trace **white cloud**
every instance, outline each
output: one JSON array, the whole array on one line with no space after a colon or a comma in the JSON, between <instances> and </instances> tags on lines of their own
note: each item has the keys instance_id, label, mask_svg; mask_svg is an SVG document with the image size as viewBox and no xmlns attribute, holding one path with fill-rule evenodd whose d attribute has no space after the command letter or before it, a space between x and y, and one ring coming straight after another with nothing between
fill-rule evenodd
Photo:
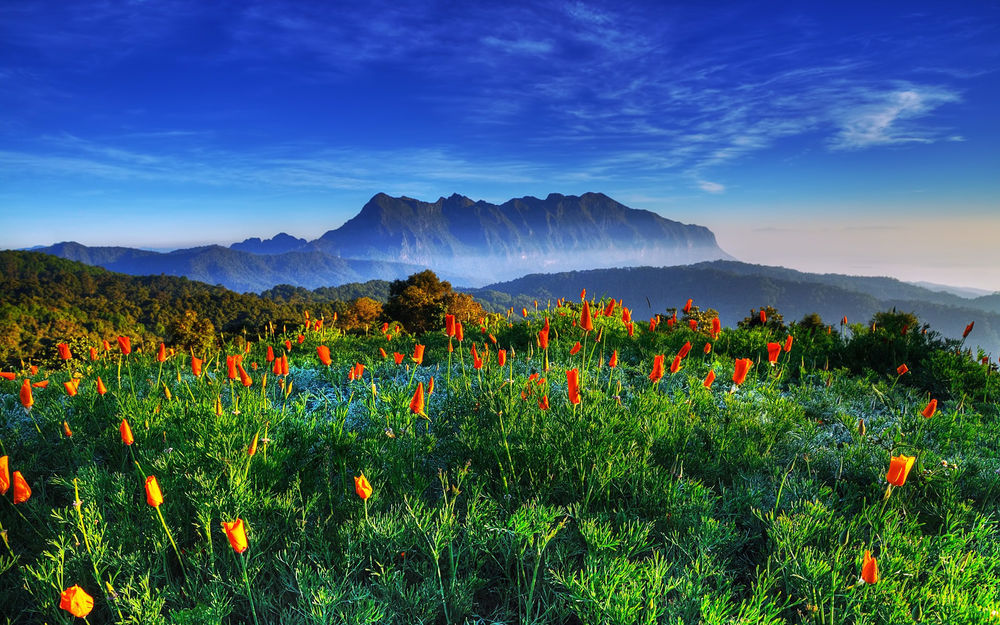
<instances>
[{"instance_id":1,"label":"white cloud","mask_svg":"<svg viewBox=\"0 0 1000 625\"><path fill-rule=\"evenodd\" d=\"M926 116L942 105L961 100L956 92L943 88L930 86L910 85L905 87L888 91L863 92L856 95L861 101L849 107L835 108L833 112L834 122L840 126L840 130L833 138L830 145L834 149L856 149L882 145L909 143L930 143L940 140L951 140L951 136L944 136L933 128L922 127L912 123L916 119Z\"/></svg>"},{"instance_id":2,"label":"white cloud","mask_svg":"<svg viewBox=\"0 0 1000 625\"><path fill-rule=\"evenodd\" d=\"M726 187L723 185L718 183L705 180L698 181L698 187L704 191L709 193L716 194L720 194L726 191Z\"/></svg>"}]
</instances>

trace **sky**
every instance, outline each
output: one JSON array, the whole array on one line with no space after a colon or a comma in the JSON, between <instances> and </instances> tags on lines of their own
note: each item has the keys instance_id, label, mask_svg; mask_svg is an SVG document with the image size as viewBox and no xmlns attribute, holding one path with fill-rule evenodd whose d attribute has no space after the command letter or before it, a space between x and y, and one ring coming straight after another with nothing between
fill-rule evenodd
<instances>
[{"instance_id":1,"label":"sky","mask_svg":"<svg viewBox=\"0 0 1000 625\"><path fill-rule=\"evenodd\" d=\"M122 245L166 249L287 233L312 239L348 220L378 191L431 201L454 193L498 203L513 197L602 192L627 205L713 229L722 248L741 260L811 271L882 275L1000 291L1000 2L952 2L496 2L356 2L155 0L120 2L110 0L8 1L0 3L0 248L20 248L73 240L89 245Z\"/></svg>"}]
</instances>

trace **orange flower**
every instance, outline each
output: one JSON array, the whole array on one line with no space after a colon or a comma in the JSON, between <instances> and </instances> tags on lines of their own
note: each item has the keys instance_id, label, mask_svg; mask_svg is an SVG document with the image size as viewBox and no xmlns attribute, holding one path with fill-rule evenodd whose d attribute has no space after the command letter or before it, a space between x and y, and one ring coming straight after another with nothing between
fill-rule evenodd
<instances>
[{"instance_id":1,"label":"orange flower","mask_svg":"<svg viewBox=\"0 0 1000 625\"><path fill-rule=\"evenodd\" d=\"M574 355L578 353L581 349L581 342L577 341L570 351L570 355Z\"/></svg>"},{"instance_id":2,"label":"orange flower","mask_svg":"<svg viewBox=\"0 0 1000 625\"><path fill-rule=\"evenodd\" d=\"M581 400L579 385L579 374L578 369L571 369L566 371L568 390L568 395L569 401L573 404L579 404Z\"/></svg>"},{"instance_id":3,"label":"orange flower","mask_svg":"<svg viewBox=\"0 0 1000 625\"><path fill-rule=\"evenodd\" d=\"M897 374L901 376L909 372L909 370L906 364L901 364L901 365L897 367Z\"/></svg>"},{"instance_id":4,"label":"orange flower","mask_svg":"<svg viewBox=\"0 0 1000 625\"><path fill-rule=\"evenodd\" d=\"M435 380L436 379L432 376L429 381L428 385L427 394L429 396L434 393Z\"/></svg>"},{"instance_id":5,"label":"orange flower","mask_svg":"<svg viewBox=\"0 0 1000 625\"><path fill-rule=\"evenodd\" d=\"M36 382L35 382L31 384L32 387L37 388L44 389L45 387L46 389L49 384L49 380L44 380Z\"/></svg>"},{"instance_id":6,"label":"orange flower","mask_svg":"<svg viewBox=\"0 0 1000 625\"><path fill-rule=\"evenodd\" d=\"M305 339L304 335L300 334L297 337L297 341L300 345L301 344L303 343Z\"/></svg>"},{"instance_id":7,"label":"orange flower","mask_svg":"<svg viewBox=\"0 0 1000 625\"><path fill-rule=\"evenodd\" d=\"M473 368L477 370L481 369L484 363L482 357L478 353L474 342L470 351L473 359Z\"/></svg>"},{"instance_id":8,"label":"orange flower","mask_svg":"<svg viewBox=\"0 0 1000 625\"><path fill-rule=\"evenodd\" d=\"M711 326L711 331L710 335L711 335L713 339L718 337L721 332L721 323L720 318L716 317L712 319Z\"/></svg>"},{"instance_id":9,"label":"orange flower","mask_svg":"<svg viewBox=\"0 0 1000 625\"><path fill-rule=\"evenodd\" d=\"M865 550L863 558L862 572L861 576L865 583L869 584L873 584L877 583L879 576L876 558L872 557L869 550Z\"/></svg>"},{"instance_id":10,"label":"orange flower","mask_svg":"<svg viewBox=\"0 0 1000 625\"><path fill-rule=\"evenodd\" d=\"M544 350L548 348L549 336L549 332L546 328L538 332L538 344L540 348Z\"/></svg>"},{"instance_id":11,"label":"orange flower","mask_svg":"<svg viewBox=\"0 0 1000 625\"><path fill-rule=\"evenodd\" d=\"M680 366L682 359L678 353L673 360L669 371L673 374L679 372Z\"/></svg>"},{"instance_id":12,"label":"orange flower","mask_svg":"<svg viewBox=\"0 0 1000 625\"><path fill-rule=\"evenodd\" d=\"M361 499L366 500L372 495L373 491L372 487L366 478L363 471L360 476L354 478L355 484L356 492Z\"/></svg>"},{"instance_id":13,"label":"orange flower","mask_svg":"<svg viewBox=\"0 0 1000 625\"><path fill-rule=\"evenodd\" d=\"M69 381L64 382L64 387L67 393L70 397L77 395L77 390L78 392L77 385L74 379Z\"/></svg>"},{"instance_id":14,"label":"orange flower","mask_svg":"<svg viewBox=\"0 0 1000 625\"><path fill-rule=\"evenodd\" d=\"M665 355L656 355L654 358L653 368L648 378L655 383L659 382L662 378L664 374L664 363Z\"/></svg>"},{"instance_id":15,"label":"orange flower","mask_svg":"<svg viewBox=\"0 0 1000 625\"><path fill-rule=\"evenodd\" d=\"M657 320L655 318L651 318L649 322L649 330L650 332L654 332L657 324Z\"/></svg>"},{"instance_id":16,"label":"orange flower","mask_svg":"<svg viewBox=\"0 0 1000 625\"><path fill-rule=\"evenodd\" d=\"M424 356L425 346L420 344L416 344L414 348L412 359L418 365L422 364L423 356Z\"/></svg>"},{"instance_id":17,"label":"orange flower","mask_svg":"<svg viewBox=\"0 0 1000 625\"><path fill-rule=\"evenodd\" d=\"M965 329L963 333L963 339L967 337L970 334L973 329L974 325L974 321L968 324Z\"/></svg>"},{"instance_id":18,"label":"orange flower","mask_svg":"<svg viewBox=\"0 0 1000 625\"><path fill-rule=\"evenodd\" d=\"M89 357L91 361L96 361L98 357L98 353L96 348L92 347L90 348L89 349Z\"/></svg>"},{"instance_id":19,"label":"orange flower","mask_svg":"<svg viewBox=\"0 0 1000 625\"><path fill-rule=\"evenodd\" d=\"M622 312L622 322L627 324L632 322L631 315L631 310L623 307Z\"/></svg>"},{"instance_id":20,"label":"orange flower","mask_svg":"<svg viewBox=\"0 0 1000 625\"><path fill-rule=\"evenodd\" d=\"M451 337L455 336L456 328L455 322L455 318L454 314L445 314L445 332L446 336Z\"/></svg>"},{"instance_id":21,"label":"orange flower","mask_svg":"<svg viewBox=\"0 0 1000 625\"><path fill-rule=\"evenodd\" d=\"M612 355L607 365L611 368L615 368L618 363L618 354L617 350L614 350Z\"/></svg>"},{"instance_id":22,"label":"orange flower","mask_svg":"<svg viewBox=\"0 0 1000 625\"><path fill-rule=\"evenodd\" d=\"M506 363L506 350L501 348L498 352L498 363L500 367L504 367Z\"/></svg>"},{"instance_id":23,"label":"orange flower","mask_svg":"<svg viewBox=\"0 0 1000 625\"><path fill-rule=\"evenodd\" d=\"M71 438L73 435L73 433L69 426L67 421L65 420L64 419L63 426L63 430L64 434L67 438Z\"/></svg>"},{"instance_id":24,"label":"orange flower","mask_svg":"<svg viewBox=\"0 0 1000 625\"><path fill-rule=\"evenodd\" d=\"M270 345L268 345L266 351L266 362L270 363L274 361L275 357L273 347Z\"/></svg>"},{"instance_id":25,"label":"orange flower","mask_svg":"<svg viewBox=\"0 0 1000 625\"><path fill-rule=\"evenodd\" d=\"M616 302L614 299L611 299L606 306L604 313L604 317L611 317L614 313Z\"/></svg>"},{"instance_id":26,"label":"orange flower","mask_svg":"<svg viewBox=\"0 0 1000 625\"><path fill-rule=\"evenodd\" d=\"M249 388L252 384L252 380L240 363L237 366L242 385Z\"/></svg>"},{"instance_id":27,"label":"orange flower","mask_svg":"<svg viewBox=\"0 0 1000 625\"><path fill-rule=\"evenodd\" d=\"M16 377L16 374L13 372L0 372L0 377L9 381L13 381Z\"/></svg>"},{"instance_id":28,"label":"orange flower","mask_svg":"<svg viewBox=\"0 0 1000 625\"><path fill-rule=\"evenodd\" d=\"M196 377L200 377L202 372L203 360L196 357L192 355L191 362L191 368L192 374Z\"/></svg>"},{"instance_id":29,"label":"orange flower","mask_svg":"<svg viewBox=\"0 0 1000 625\"><path fill-rule=\"evenodd\" d=\"M692 347L691 343L688 340L682 347L679 351L677 355L680 359L684 358L689 354Z\"/></svg>"},{"instance_id":30,"label":"orange flower","mask_svg":"<svg viewBox=\"0 0 1000 625\"><path fill-rule=\"evenodd\" d=\"M688 322L689 328L693 331L697 331L698 329L698 323L696 319L690 319Z\"/></svg>"},{"instance_id":31,"label":"orange flower","mask_svg":"<svg viewBox=\"0 0 1000 625\"><path fill-rule=\"evenodd\" d=\"M236 378L237 373L236 368L236 361L234 357L227 355L226 360L227 371L227 375L228 379L232 380Z\"/></svg>"},{"instance_id":32,"label":"orange flower","mask_svg":"<svg viewBox=\"0 0 1000 625\"><path fill-rule=\"evenodd\" d=\"M592 331L594 328L590 311L589 302L585 300L583 304L580 321L580 327L586 332Z\"/></svg>"},{"instance_id":33,"label":"orange flower","mask_svg":"<svg viewBox=\"0 0 1000 625\"><path fill-rule=\"evenodd\" d=\"M932 398L920 414L926 418L930 418L936 413L937 407L937 400Z\"/></svg>"},{"instance_id":34,"label":"orange flower","mask_svg":"<svg viewBox=\"0 0 1000 625\"><path fill-rule=\"evenodd\" d=\"M904 455L901 455L896 457L892 457L890 461L890 466L887 475L887 481L891 484L897 486L903 486L916 458Z\"/></svg>"},{"instance_id":35,"label":"orange flower","mask_svg":"<svg viewBox=\"0 0 1000 625\"><path fill-rule=\"evenodd\" d=\"M847 325L848 321L847 317L845 316L844 315L841 321L841 325Z\"/></svg>"},{"instance_id":36,"label":"orange flower","mask_svg":"<svg viewBox=\"0 0 1000 625\"><path fill-rule=\"evenodd\" d=\"M547 395L543 395L541 399L538 401L538 405L541 410L547 410L550 408L549 401Z\"/></svg>"},{"instance_id":37,"label":"orange flower","mask_svg":"<svg viewBox=\"0 0 1000 625\"><path fill-rule=\"evenodd\" d=\"M404 356L403 354L396 352L395 351L393 355L395 363L396 364L398 365L402 363Z\"/></svg>"},{"instance_id":38,"label":"orange flower","mask_svg":"<svg viewBox=\"0 0 1000 625\"><path fill-rule=\"evenodd\" d=\"M20 400L25 409L30 409L34 402L32 394L30 379L25 379L22 384L20 391Z\"/></svg>"},{"instance_id":39,"label":"orange flower","mask_svg":"<svg viewBox=\"0 0 1000 625\"><path fill-rule=\"evenodd\" d=\"M423 383L419 382L412 398L409 406L412 413L417 415L426 416L424 409L424 392Z\"/></svg>"},{"instance_id":40,"label":"orange flower","mask_svg":"<svg viewBox=\"0 0 1000 625\"><path fill-rule=\"evenodd\" d=\"M706 342L703 348L703 351L706 355L711 353L712 349L712 345L710 342Z\"/></svg>"},{"instance_id":41,"label":"orange flower","mask_svg":"<svg viewBox=\"0 0 1000 625\"><path fill-rule=\"evenodd\" d=\"M783 348L786 353L790 352L793 342L794 338L792 335L788 335L787 337Z\"/></svg>"},{"instance_id":42,"label":"orange flower","mask_svg":"<svg viewBox=\"0 0 1000 625\"><path fill-rule=\"evenodd\" d=\"M69 346L65 343L59 343L57 346L59 357L63 360L68 360L72 358Z\"/></svg>"},{"instance_id":43,"label":"orange flower","mask_svg":"<svg viewBox=\"0 0 1000 625\"><path fill-rule=\"evenodd\" d=\"M737 359L735 363L733 379L734 384L738 386L744 383L750 368L753 364L751 360L747 358Z\"/></svg>"},{"instance_id":44,"label":"orange flower","mask_svg":"<svg viewBox=\"0 0 1000 625\"><path fill-rule=\"evenodd\" d=\"M455 338L461 343L464 339L464 329L462 323L456 320L455 331Z\"/></svg>"},{"instance_id":45,"label":"orange flower","mask_svg":"<svg viewBox=\"0 0 1000 625\"><path fill-rule=\"evenodd\" d=\"M19 470L13 473L13 504L19 504L25 502L31 497L32 492L30 487Z\"/></svg>"},{"instance_id":46,"label":"orange flower","mask_svg":"<svg viewBox=\"0 0 1000 625\"><path fill-rule=\"evenodd\" d=\"M75 585L62 591L60 598L60 608L69 612L75 617L84 618L92 611L94 604L94 599L78 585Z\"/></svg>"},{"instance_id":47,"label":"orange flower","mask_svg":"<svg viewBox=\"0 0 1000 625\"><path fill-rule=\"evenodd\" d=\"M247 456L252 457L256 454L259 436L259 432L256 432L253 440L247 451Z\"/></svg>"},{"instance_id":48,"label":"orange flower","mask_svg":"<svg viewBox=\"0 0 1000 625\"><path fill-rule=\"evenodd\" d=\"M580 299L583 300L586 298L586 288L582 289L580 295Z\"/></svg>"},{"instance_id":49,"label":"orange flower","mask_svg":"<svg viewBox=\"0 0 1000 625\"><path fill-rule=\"evenodd\" d=\"M161 342L158 350L156 360L161 363L166 361L166 351L164 343Z\"/></svg>"},{"instance_id":50,"label":"orange flower","mask_svg":"<svg viewBox=\"0 0 1000 625\"><path fill-rule=\"evenodd\" d=\"M148 476L145 482L145 486L147 497L147 502L150 506L158 508L164 501L162 493L155 476Z\"/></svg>"},{"instance_id":51,"label":"orange flower","mask_svg":"<svg viewBox=\"0 0 1000 625\"><path fill-rule=\"evenodd\" d=\"M759 316L761 324L765 324L767 320L767 318L766 313L764 309L760 309Z\"/></svg>"},{"instance_id":52,"label":"orange flower","mask_svg":"<svg viewBox=\"0 0 1000 625\"><path fill-rule=\"evenodd\" d=\"M110 351L110 343L105 339L106 340L102 340L102 348L104 352Z\"/></svg>"},{"instance_id":53,"label":"orange flower","mask_svg":"<svg viewBox=\"0 0 1000 625\"><path fill-rule=\"evenodd\" d=\"M134 441L134 437L131 430L130 426L125 418L123 419L120 425L120 433L122 442L127 446L133 445Z\"/></svg>"},{"instance_id":54,"label":"orange flower","mask_svg":"<svg viewBox=\"0 0 1000 625\"><path fill-rule=\"evenodd\" d=\"M284 342L285 347L286 351L290 351L292 347L291 341L286 339Z\"/></svg>"},{"instance_id":55,"label":"orange flower","mask_svg":"<svg viewBox=\"0 0 1000 625\"><path fill-rule=\"evenodd\" d=\"M768 359L770 364L776 364L781 351L782 347L779 343L773 342L769 342L767 345L768 355Z\"/></svg>"},{"instance_id":56,"label":"orange flower","mask_svg":"<svg viewBox=\"0 0 1000 625\"><path fill-rule=\"evenodd\" d=\"M226 534L229 543L236 553L242 553L246 551L248 547L248 542L245 529L246 529L244 521L238 517L235 521L229 522L222 522L222 526Z\"/></svg>"},{"instance_id":57,"label":"orange flower","mask_svg":"<svg viewBox=\"0 0 1000 625\"><path fill-rule=\"evenodd\" d=\"M688 299L684 307L683 306L682 312L686 314L689 313L692 307L693 300L692 299Z\"/></svg>"},{"instance_id":58,"label":"orange flower","mask_svg":"<svg viewBox=\"0 0 1000 625\"><path fill-rule=\"evenodd\" d=\"M711 388L715 380L716 375L714 370L710 370L707 375L702 385L706 388Z\"/></svg>"},{"instance_id":59,"label":"orange flower","mask_svg":"<svg viewBox=\"0 0 1000 625\"><path fill-rule=\"evenodd\" d=\"M284 375L285 376L289 375L289 368L287 354L282 356L281 363L281 371L280 375Z\"/></svg>"},{"instance_id":60,"label":"orange flower","mask_svg":"<svg viewBox=\"0 0 1000 625\"><path fill-rule=\"evenodd\" d=\"M5 495L9 489L11 482L10 483L9 462L9 457L5 455L0 458L0 495Z\"/></svg>"},{"instance_id":61,"label":"orange flower","mask_svg":"<svg viewBox=\"0 0 1000 625\"><path fill-rule=\"evenodd\" d=\"M118 345L119 343L120 350L123 355L127 355L131 353L131 348L130 337L124 336L119 336L117 339Z\"/></svg>"},{"instance_id":62,"label":"orange flower","mask_svg":"<svg viewBox=\"0 0 1000 625\"><path fill-rule=\"evenodd\" d=\"M320 345L316 348L319 359L322 363L327 366L331 365L332 359L331 361L330 351L328 347L324 345Z\"/></svg>"},{"instance_id":63,"label":"orange flower","mask_svg":"<svg viewBox=\"0 0 1000 625\"><path fill-rule=\"evenodd\" d=\"M107 391L106 387L103 382L99 375L97 381L97 391L99 395L104 395Z\"/></svg>"},{"instance_id":64,"label":"orange flower","mask_svg":"<svg viewBox=\"0 0 1000 625\"><path fill-rule=\"evenodd\" d=\"M526 307L522 307L521 314L522 312L522 317L526 318L528 313Z\"/></svg>"}]
</instances>

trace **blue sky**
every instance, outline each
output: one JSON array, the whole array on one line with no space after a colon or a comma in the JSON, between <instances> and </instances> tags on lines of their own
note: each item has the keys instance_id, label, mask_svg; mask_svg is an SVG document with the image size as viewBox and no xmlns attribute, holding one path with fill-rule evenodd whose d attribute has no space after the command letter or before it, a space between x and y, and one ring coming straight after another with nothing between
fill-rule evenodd
<instances>
[{"instance_id":1,"label":"blue sky","mask_svg":"<svg viewBox=\"0 0 1000 625\"><path fill-rule=\"evenodd\" d=\"M997 2L933 3L512 2L496 3L106 1L0 3L0 248L68 241L167 248L287 232L310 239L345 221L378 191L430 200L456 193L497 202L518 196L601 191L627 204L714 229L724 249L744 260L812 270L891 275L1000 290L1000 7Z\"/></svg>"}]
</instances>

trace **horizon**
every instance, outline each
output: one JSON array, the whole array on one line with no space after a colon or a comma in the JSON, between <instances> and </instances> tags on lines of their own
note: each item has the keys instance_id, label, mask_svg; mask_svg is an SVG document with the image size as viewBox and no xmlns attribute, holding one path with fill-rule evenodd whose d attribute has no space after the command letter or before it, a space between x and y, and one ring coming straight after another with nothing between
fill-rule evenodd
<instances>
[{"instance_id":1,"label":"horizon","mask_svg":"<svg viewBox=\"0 0 1000 625\"><path fill-rule=\"evenodd\" d=\"M499 204L513 197L600 192L632 208L712 229L721 248L740 261L821 273L888 276L903 280L1000 291L1000 179L1000 117L994 103L1000 99L1000 4L945 7L930 2L872 7L855 2L829 7L618 5L606 2L513 3L498 7L464 6L445 12L432 5L318 5L258 1L235 7L206 6L189 0L174 0L153 5L48 2L0 8L0 88L1 248L20 249L62 241L163 250L270 238L280 232L311 240L349 220L377 192L427 199L458 194Z\"/></svg>"}]
</instances>

